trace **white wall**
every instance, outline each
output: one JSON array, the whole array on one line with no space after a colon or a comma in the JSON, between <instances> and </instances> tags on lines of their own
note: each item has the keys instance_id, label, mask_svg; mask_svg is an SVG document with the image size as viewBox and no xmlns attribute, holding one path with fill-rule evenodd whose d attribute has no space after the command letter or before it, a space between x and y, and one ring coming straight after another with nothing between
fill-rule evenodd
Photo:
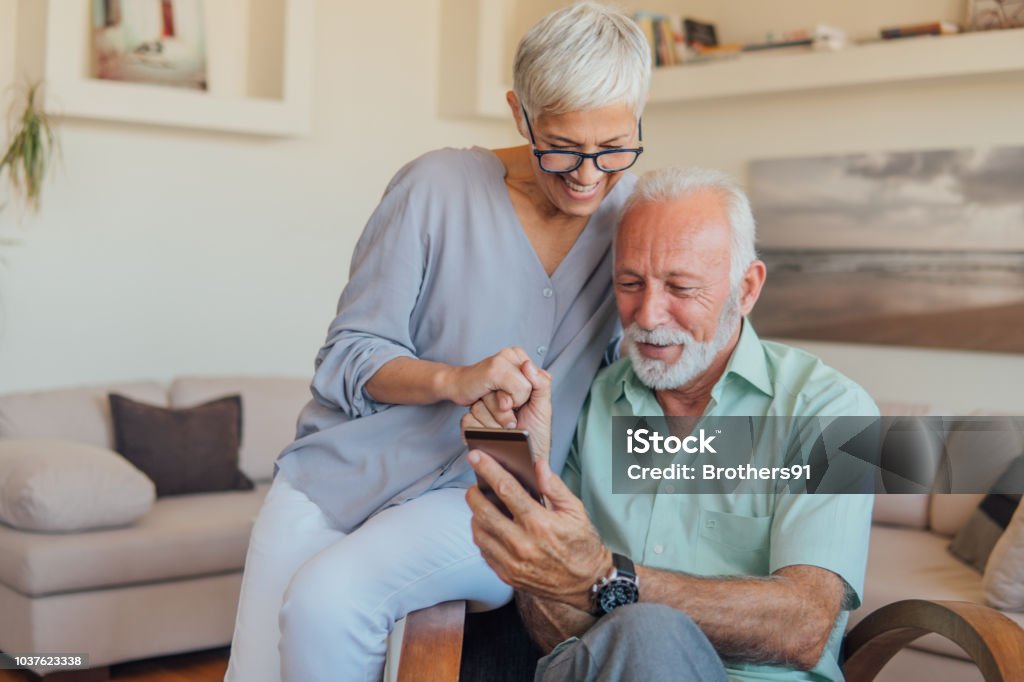
<instances>
[{"instance_id":1,"label":"white wall","mask_svg":"<svg viewBox=\"0 0 1024 682\"><path fill-rule=\"evenodd\" d=\"M352 246L391 175L412 157L438 146L500 146L514 142L512 125L496 122L442 121L437 114L440 0L379 3L320 0L317 11L314 135L304 139L272 139L76 121L62 123L63 162L53 182L45 188L42 215L25 220L23 245L0 250L0 391L139 378L165 379L183 373L272 373L308 376L346 278ZM0 212L0 235L16 230L14 210Z\"/></svg>"}]
</instances>

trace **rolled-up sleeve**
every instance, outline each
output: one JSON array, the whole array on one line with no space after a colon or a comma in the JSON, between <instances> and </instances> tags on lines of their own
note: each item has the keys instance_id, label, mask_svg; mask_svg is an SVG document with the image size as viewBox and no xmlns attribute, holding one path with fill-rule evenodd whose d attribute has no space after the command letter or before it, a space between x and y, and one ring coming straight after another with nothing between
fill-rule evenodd
<instances>
[{"instance_id":1,"label":"rolled-up sleeve","mask_svg":"<svg viewBox=\"0 0 1024 682\"><path fill-rule=\"evenodd\" d=\"M422 212L414 211L412 191L408 183L400 183L397 178L389 187L369 221L354 250L349 280L340 297L336 316L330 325L326 341L317 354L311 389L317 400L352 417L366 416L388 406L372 399L366 391L366 384L383 365L398 357L417 357L410 328L410 320L419 296L427 263L429 240Z\"/></svg>"},{"instance_id":2,"label":"rolled-up sleeve","mask_svg":"<svg viewBox=\"0 0 1024 682\"><path fill-rule=\"evenodd\" d=\"M779 496L771 528L770 572L774 572L782 567L799 564L817 566L831 571L843 579L847 587L842 608L849 611L858 608L862 601L874 498L872 494L819 494L784 494ZM878 408L868 394L856 384L846 382L832 387L825 404L808 406L807 412L817 416L817 434L829 424L833 424L828 437L844 443L856 434L842 435L847 428L859 428L863 421L835 422L837 418L863 417L869 420L878 418ZM831 468L842 470L841 480L860 481L859 472L866 464L848 456L841 464Z\"/></svg>"},{"instance_id":3,"label":"rolled-up sleeve","mask_svg":"<svg viewBox=\"0 0 1024 682\"><path fill-rule=\"evenodd\" d=\"M847 587L842 609L853 610L861 605L867 560L873 498L871 494L785 494L780 496L771 527L770 573L791 565L808 565L827 569L842 578Z\"/></svg>"}]
</instances>

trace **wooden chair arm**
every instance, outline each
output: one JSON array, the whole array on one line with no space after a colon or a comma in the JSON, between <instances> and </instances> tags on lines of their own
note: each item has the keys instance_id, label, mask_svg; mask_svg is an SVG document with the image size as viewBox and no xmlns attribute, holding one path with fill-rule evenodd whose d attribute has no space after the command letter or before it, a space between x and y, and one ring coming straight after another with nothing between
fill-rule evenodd
<instances>
[{"instance_id":1,"label":"wooden chair arm","mask_svg":"<svg viewBox=\"0 0 1024 682\"><path fill-rule=\"evenodd\" d=\"M987 682L1024 682L1024 631L1015 623L996 610L970 602L948 601L933 601L913 599L891 603L871 613L847 634L844 672L848 682L870 682L895 654L916 639L926 634L937 633L959 645L977 666Z\"/></svg>"},{"instance_id":2,"label":"wooden chair arm","mask_svg":"<svg viewBox=\"0 0 1024 682\"><path fill-rule=\"evenodd\" d=\"M407 615L404 634L399 657L398 682L457 682L459 676L466 606L465 601L453 601L439 604L429 608L415 611Z\"/></svg>"}]
</instances>

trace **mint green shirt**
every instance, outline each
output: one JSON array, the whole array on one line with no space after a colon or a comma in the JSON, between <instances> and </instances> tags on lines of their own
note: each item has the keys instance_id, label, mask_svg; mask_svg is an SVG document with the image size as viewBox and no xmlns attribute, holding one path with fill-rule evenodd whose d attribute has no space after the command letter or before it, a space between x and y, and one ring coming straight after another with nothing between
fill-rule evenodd
<instances>
[{"instance_id":1,"label":"mint green shirt","mask_svg":"<svg viewBox=\"0 0 1024 682\"><path fill-rule=\"evenodd\" d=\"M826 568L846 582L846 599L821 659L811 671L725 661L729 680L843 680L837 658L849 611L860 606L866 565L873 495L778 494L671 494L663 490L672 482L662 482L659 494L612 494L612 416L664 416L652 390L638 380L627 357L598 373L578 422L575 440L562 476L567 484L582 500L607 547L647 567L704 576L767 576L786 566L802 564ZM721 379L713 387L705 416L878 416L877 406L861 387L808 353L777 343L761 341L745 319L739 341Z\"/></svg>"}]
</instances>

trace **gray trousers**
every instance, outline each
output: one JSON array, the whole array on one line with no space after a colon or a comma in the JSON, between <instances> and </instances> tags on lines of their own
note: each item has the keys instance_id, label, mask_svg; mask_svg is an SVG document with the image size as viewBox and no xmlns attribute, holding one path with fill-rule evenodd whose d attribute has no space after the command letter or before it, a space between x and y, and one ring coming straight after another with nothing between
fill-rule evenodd
<instances>
[{"instance_id":1,"label":"gray trousers","mask_svg":"<svg viewBox=\"0 0 1024 682\"><path fill-rule=\"evenodd\" d=\"M635 604L617 608L610 614L603 617L580 638L539 660L534 682L662 682L705 681L726 682L726 674L722 662L706 637L697 625L681 611L660 604Z\"/></svg>"}]
</instances>

